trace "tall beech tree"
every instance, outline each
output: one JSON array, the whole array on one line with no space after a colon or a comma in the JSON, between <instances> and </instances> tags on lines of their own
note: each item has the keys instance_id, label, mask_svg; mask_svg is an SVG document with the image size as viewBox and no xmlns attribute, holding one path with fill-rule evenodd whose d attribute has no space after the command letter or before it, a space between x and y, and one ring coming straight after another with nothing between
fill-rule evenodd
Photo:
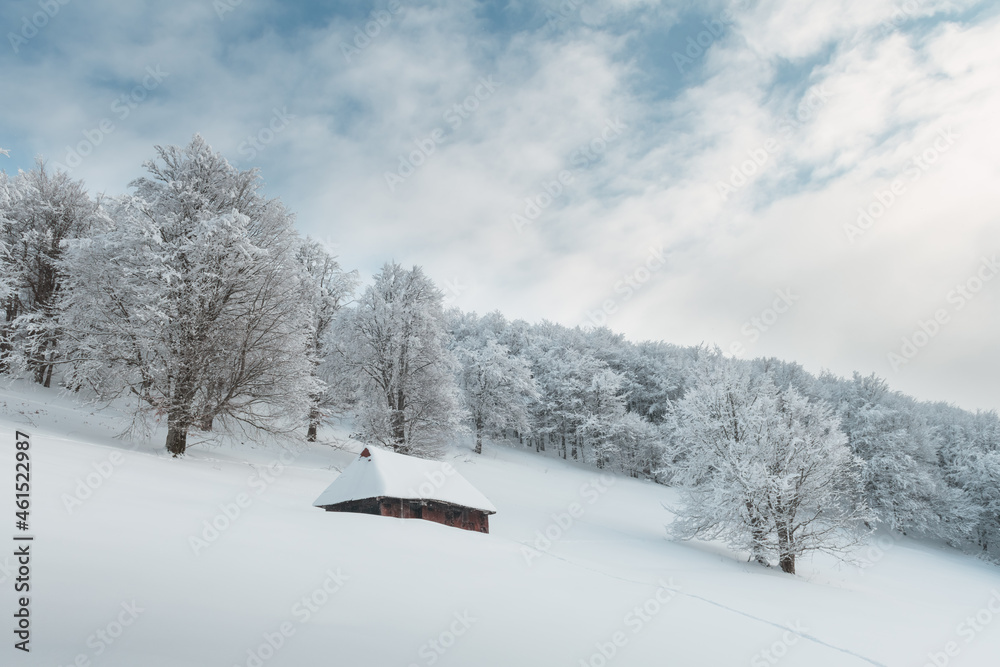
<instances>
[{"instance_id":1,"label":"tall beech tree","mask_svg":"<svg viewBox=\"0 0 1000 667\"><path fill-rule=\"evenodd\" d=\"M835 415L827 405L809 401L793 387L779 391L768 374L752 376L749 366L716 353L706 354L695 370L695 382L677 407L680 448L675 479L685 487L685 499L672 529L681 538L722 539L734 547L749 550L752 558L765 565L775 558L783 572L794 573L798 556L814 550L837 552L854 542L860 524L870 517L864 505L855 501L859 494L858 461L853 457Z\"/></svg>"},{"instance_id":2,"label":"tall beech tree","mask_svg":"<svg viewBox=\"0 0 1000 667\"><path fill-rule=\"evenodd\" d=\"M229 426L240 424L275 432L293 429L306 416L318 387L311 374L309 309L304 305L295 254L299 242L291 226L292 218L279 202L262 197L257 170L239 171L197 136L187 147L156 147L157 159L144 164L150 174L133 182L134 196L121 198L113 209L114 228L70 249L63 265L70 287L61 306L63 326L72 338L70 384L92 387L102 397L132 396L137 418L166 418L166 449L176 457L185 452L191 427L209 428L216 419Z\"/></svg>"},{"instance_id":3,"label":"tall beech tree","mask_svg":"<svg viewBox=\"0 0 1000 667\"><path fill-rule=\"evenodd\" d=\"M309 350L313 360L313 375L317 382L317 391L310 396L311 402L308 419L307 441L315 442L320 424L332 413L340 409L344 402L338 384L331 386L319 380L324 374L323 362L331 353L331 329L337 314L351 298L357 286L358 280L357 271L345 272L334 257L328 253L320 243L308 238L303 240L297 250L296 257L300 265L303 296L311 320Z\"/></svg>"},{"instance_id":4,"label":"tall beech tree","mask_svg":"<svg viewBox=\"0 0 1000 667\"><path fill-rule=\"evenodd\" d=\"M447 347L449 335L446 328L441 293L418 266L408 270L395 263L387 263L374 278L374 283L366 288L354 308L343 311L334 330L337 374L353 384L357 400L356 425L362 438L400 452L433 457L444 448L452 436L462 430L463 413L454 376L458 364Z\"/></svg>"},{"instance_id":5,"label":"tall beech tree","mask_svg":"<svg viewBox=\"0 0 1000 667\"><path fill-rule=\"evenodd\" d=\"M64 277L59 267L65 242L87 237L104 226L107 221L100 206L89 197L81 181L75 181L63 172L52 172L40 158L34 169L20 172L12 179L0 174L0 216L5 222L0 225L0 245L5 251L4 281L8 287L1 296L4 314L0 329L0 364L9 369L26 372L38 383L49 387L59 350L60 336L56 307Z\"/></svg>"},{"instance_id":6,"label":"tall beech tree","mask_svg":"<svg viewBox=\"0 0 1000 667\"><path fill-rule=\"evenodd\" d=\"M526 360L511 355L507 347L497 341L488 334L484 333L477 336L468 336L457 342L455 352L460 363L459 384L475 437L475 453L481 453L484 434L494 435L508 428L523 434L531 433L529 406L539 395Z\"/></svg>"}]
</instances>

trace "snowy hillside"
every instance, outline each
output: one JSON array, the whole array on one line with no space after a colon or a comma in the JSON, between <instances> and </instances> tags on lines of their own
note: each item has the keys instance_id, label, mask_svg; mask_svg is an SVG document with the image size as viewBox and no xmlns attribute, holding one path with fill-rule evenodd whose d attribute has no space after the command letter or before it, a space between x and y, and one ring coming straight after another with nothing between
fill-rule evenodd
<instances>
[{"instance_id":1,"label":"snowy hillside","mask_svg":"<svg viewBox=\"0 0 1000 667\"><path fill-rule=\"evenodd\" d=\"M675 496L670 489L517 450L487 445L482 456L457 446L445 458L498 507L486 536L422 521L322 512L311 504L356 454L319 444L293 452L263 447L194 448L181 460L168 458L159 433L155 445L132 445L112 437L121 426L50 391L19 384L0 393L0 439L4 444L4 506L11 508L14 429L31 432L33 460L32 652L17 664L128 666L475 666L728 665L845 666L996 665L1000 649L1000 607L1000 568L944 548L882 533L877 545L858 551L859 566L821 557L802 560L797 577L761 568L717 545L670 541L664 528ZM11 622L14 560L0 556L0 611Z\"/></svg>"}]
</instances>

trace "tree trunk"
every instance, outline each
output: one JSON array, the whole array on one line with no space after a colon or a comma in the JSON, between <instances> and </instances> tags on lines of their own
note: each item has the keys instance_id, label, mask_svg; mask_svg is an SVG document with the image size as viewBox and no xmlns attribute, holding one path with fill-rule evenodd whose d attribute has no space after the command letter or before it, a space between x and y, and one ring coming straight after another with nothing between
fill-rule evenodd
<instances>
[{"instance_id":1,"label":"tree trunk","mask_svg":"<svg viewBox=\"0 0 1000 667\"><path fill-rule=\"evenodd\" d=\"M35 357L29 361L30 366L34 366L34 375L35 382L42 385L47 388L50 387L51 377L54 364L52 362L55 358L55 350L57 343L57 338L48 334L43 334L45 336L43 339Z\"/></svg>"},{"instance_id":2,"label":"tree trunk","mask_svg":"<svg viewBox=\"0 0 1000 667\"><path fill-rule=\"evenodd\" d=\"M795 555L792 549L793 538L786 522L782 521L777 523L777 532L779 552L779 566L782 571L789 574L795 574Z\"/></svg>"},{"instance_id":3,"label":"tree trunk","mask_svg":"<svg viewBox=\"0 0 1000 667\"><path fill-rule=\"evenodd\" d=\"M168 419L168 429L166 441L167 450L175 457L185 454L188 425L181 417L170 416Z\"/></svg>"},{"instance_id":4,"label":"tree trunk","mask_svg":"<svg viewBox=\"0 0 1000 667\"><path fill-rule=\"evenodd\" d=\"M482 421L481 417L477 417L475 421L475 454L482 454Z\"/></svg>"},{"instance_id":5,"label":"tree trunk","mask_svg":"<svg viewBox=\"0 0 1000 667\"><path fill-rule=\"evenodd\" d=\"M38 354L37 358L29 360L29 365L34 367L34 381L38 384L44 385L46 372L48 365L44 362L47 357L48 340L44 340Z\"/></svg>"},{"instance_id":6,"label":"tree trunk","mask_svg":"<svg viewBox=\"0 0 1000 667\"><path fill-rule=\"evenodd\" d=\"M795 558L794 554L786 553L781 556L779 561L781 570L786 573L791 574L795 574Z\"/></svg>"},{"instance_id":7,"label":"tree trunk","mask_svg":"<svg viewBox=\"0 0 1000 667\"><path fill-rule=\"evenodd\" d=\"M213 430L214 418L213 414L208 414L203 416L200 420L199 425L200 430L209 432Z\"/></svg>"},{"instance_id":8,"label":"tree trunk","mask_svg":"<svg viewBox=\"0 0 1000 667\"><path fill-rule=\"evenodd\" d=\"M405 416L401 410L394 410L391 415L392 436L394 444L398 450L403 450L405 447Z\"/></svg>"},{"instance_id":9,"label":"tree trunk","mask_svg":"<svg viewBox=\"0 0 1000 667\"><path fill-rule=\"evenodd\" d=\"M388 397L389 408L391 412L390 419L391 433L394 446L397 451L405 451L405 415L403 411L405 404L405 396L401 388L394 393L390 391Z\"/></svg>"},{"instance_id":10,"label":"tree trunk","mask_svg":"<svg viewBox=\"0 0 1000 667\"><path fill-rule=\"evenodd\" d=\"M753 504L748 500L745 504L750 517L751 533L753 541L751 558L759 564L770 567L770 563L763 551L761 546L766 542L766 534L760 518L754 508Z\"/></svg>"},{"instance_id":11,"label":"tree trunk","mask_svg":"<svg viewBox=\"0 0 1000 667\"><path fill-rule=\"evenodd\" d=\"M52 376L54 368L54 364L50 364L48 367L45 379L43 386L50 389Z\"/></svg>"},{"instance_id":12,"label":"tree trunk","mask_svg":"<svg viewBox=\"0 0 1000 667\"><path fill-rule=\"evenodd\" d=\"M9 369L9 364L8 359L13 350L9 335L10 331L9 323L11 319L10 314L12 308L8 305L6 309L7 313L6 322L4 326L0 327L0 372L6 373Z\"/></svg>"},{"instance_id":13,"label":"tree trunk","mask_svg":"<svg viewBox=\"0 0 1000 667\"><path fill-rule=\"evenodd\" d=\"M315 442L317 438L321 414L316 408L311 408L309 416L309 420L306 440L309 442Z\"/></svg>"},{"instance_id":14,"label":"tree trunk","mask_svg":"<svg viewBox=\"0 0 1000 667\"><path fill-rule=\"evenodd\" d=\"M178 388L174 391L172 403L167 412L168 417L167 421L168 429L166 443L167 450L175 457L183 455L186 449L188 431L195 418L191 413L191 407L193 402L195 391L191 382L178 383Z\"/></svg>"}]
</instances>

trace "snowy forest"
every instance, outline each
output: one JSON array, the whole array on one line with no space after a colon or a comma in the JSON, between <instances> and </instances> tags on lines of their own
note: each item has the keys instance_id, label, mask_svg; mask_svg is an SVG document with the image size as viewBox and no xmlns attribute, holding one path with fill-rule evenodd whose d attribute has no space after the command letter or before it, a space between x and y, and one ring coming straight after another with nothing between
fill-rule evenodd
<instances>
[{"instance_id":1,"label":"snowy forest","mask_svg":"<svg viewBox=\"0 0 1000 667\"><path fill-rule=\"evenodd\" d=\"M0 326L0 374L61 388L83 400L129 405L135 434L165 424L167 452L180 457L191 443L222 433L317 440L324 422L348 419L357 440L417 456L436 457L451 441L466 438L480 454L486 444L522 448L686 490L674 531L681 537L721 538L760 561L794 573L796 557L813 549L831 550L879 525L909 535L935 539L1000 562L1000 422L995 412L970 413L948 404L921 402L893 390L879 376L812 375L796 364L775 359L739 360L705 346L687 347L652 341L632 342L610 330L508 320L499 312L482 315L445 308L442 293L422 269L387 262L367 285L317 241L298 235L292 214L276 199L265 198L257 170L238 170L197 136L185 147L157 147L123 196L93 196L77 181L42 164L11 177L0 171L0 296L6 313Z\"/></svg>"}]
</instances>

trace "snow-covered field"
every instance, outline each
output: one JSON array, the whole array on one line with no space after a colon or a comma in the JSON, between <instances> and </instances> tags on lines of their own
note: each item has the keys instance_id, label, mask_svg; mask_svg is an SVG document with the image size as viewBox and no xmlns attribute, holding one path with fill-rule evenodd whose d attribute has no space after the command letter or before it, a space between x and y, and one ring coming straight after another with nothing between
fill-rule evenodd
<instances>
[{"instance_id":1,"label":"snow-covered field","mask_svg":"<svg viewBox=\"0 0 1000 667\"><path fill-rule=\"evenodd\" d=\"M324 512L310 505L355 454L319 444L292 452L257 446L197 448L181 461L166 456L161 436L137 445L113 438L120 425L53 392L20 384L0 391L0 502L10 520L0 539L13 545L14 429L32 433L32 650L28 656L12 649L14 560L11 547L0 551L0 611L6 620L2 665L245 666L343 667L621 665L679 666L792 665L992 666L1000 663L1000 569L949 549L882 533L853 566L824 557L802 560L798 577L760 568L714 544L672 542L665 533L673 491L647 482L599 475L595 470L515 449L489 445L481 457L456 447L447 459L498 507L487 536L420 521Z\"/></svg>"}]
</instances>

